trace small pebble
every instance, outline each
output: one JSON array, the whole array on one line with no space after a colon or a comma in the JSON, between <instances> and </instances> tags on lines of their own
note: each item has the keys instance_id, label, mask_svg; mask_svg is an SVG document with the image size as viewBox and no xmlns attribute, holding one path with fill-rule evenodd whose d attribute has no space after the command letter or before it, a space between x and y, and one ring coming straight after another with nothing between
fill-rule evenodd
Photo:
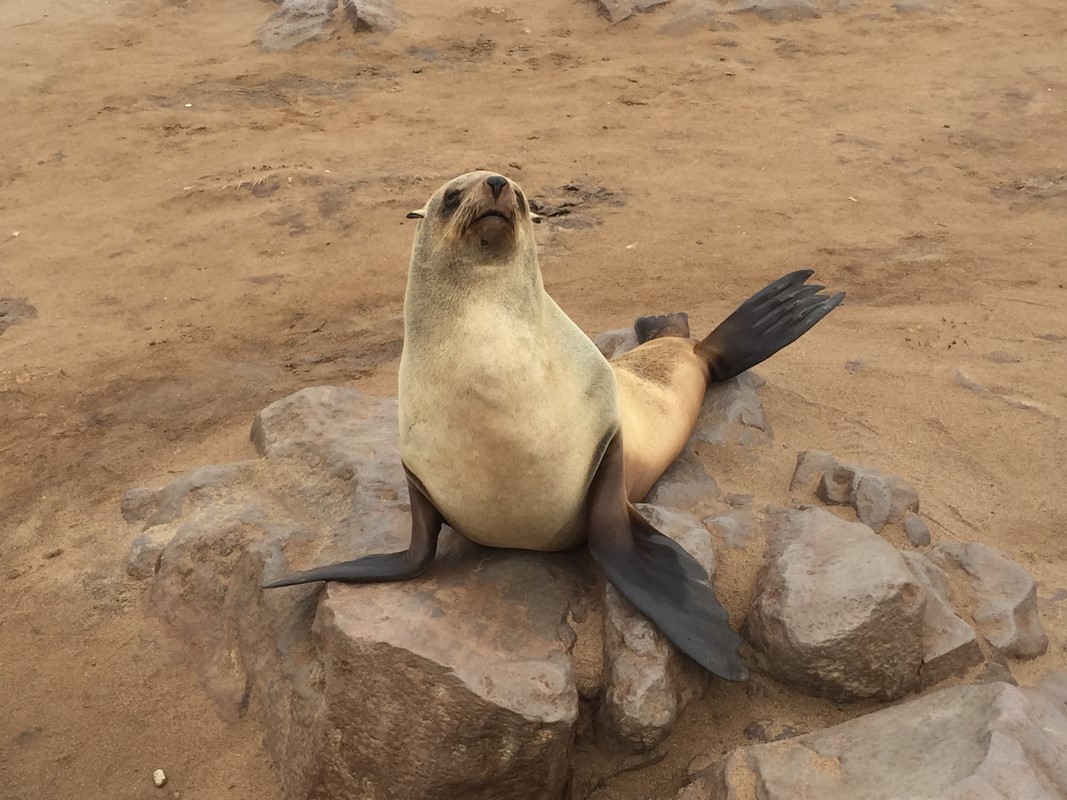
<instances>
[{"instance_id":1,"label":"small pebble","mask_svg":"<svg viewBox=\"0 0 1067 800\"><path fill-rule=\"evenodd\" d=\"M153 781L157 787L161 788L165 785L167 781L167 777L165 773L162 769L156 769L153 773Z\"/></svg>"},{"instance_id":2,"label":"small pebble","mask_svg":"<svg viewBox=\"0 0 1067 800\"><path fill-rule=\"evenodd\" d=\"M925 523L918 515L913 512L909 511L905 518L905 530L908 540L914 546L919 547L928 546L931 542L931 536L928 527Z\"/></svg>"}]
</instances>

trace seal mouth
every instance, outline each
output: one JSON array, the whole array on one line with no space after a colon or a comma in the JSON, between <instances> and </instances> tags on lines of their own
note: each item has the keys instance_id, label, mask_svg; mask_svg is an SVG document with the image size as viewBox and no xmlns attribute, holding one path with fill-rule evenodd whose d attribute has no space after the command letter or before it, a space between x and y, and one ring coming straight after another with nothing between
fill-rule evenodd
<instances>
[{"instance_id":1,"label":"seal mouth","mask_svg":"<svg viewBox=\"0 0 1067 800\"><path fill-rule=\"evenodd\" d=\"M514 224L511 216L497 209L492 209L476 217L473 221L474 223L491 218L498 218L505 221L510 225Z\"/></svg>"}]
</instances>

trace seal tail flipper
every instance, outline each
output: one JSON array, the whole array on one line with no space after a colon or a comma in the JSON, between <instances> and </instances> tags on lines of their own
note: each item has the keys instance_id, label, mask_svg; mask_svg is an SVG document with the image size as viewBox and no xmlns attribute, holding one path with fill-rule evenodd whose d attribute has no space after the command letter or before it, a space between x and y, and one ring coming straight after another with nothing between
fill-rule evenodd
<instances>
[{"instance_id":1,"label":"seal tail flipper","mask_svg":"<svg viewBox=\"0 0 1067 800\"><path fill-rule=\"evenodd\" d=\"M727 614L719 602L706 571L685 549L650 525L626 499L621 432L610 443L591 484L588 497L589 530L588 543L593 558L614 587L657 626L677 647L710 672L724 679L738 681L747 679L747 671L736 651L741 641L730 627Z\"/></svg>"},{"instance_id":2,"label":"seal tail flipper","mask_svg":"<svg viewBox=\"0 0 1067 800\"><path fill-rule=\"evenodd\" d=\"M262 583L262 588L275 588L319 581L334 581L358 583L400 581L416 577L427 570L435 557L439 535L444 519L418 484L417 479L407 472L412 521L412 531L411 542L407 550L395 553L377 554L295 573Z\"/></svg>"},{"instance_id":3,"label":"seal tail flipper","mask_svg":"<svg viewBox=\"0 0 1067 800\"><path fill-rule=\"evenodd\" d=\"M813 274L813 270L799 270L786 275L770 284L744 302L703 340L696 345L695 352L708 360L712 382L727 380L755 366L796 340L814 326L844 299L843 291L830 296L818 293L826 287L805 282Z\"/></svg>"}]
</instances>

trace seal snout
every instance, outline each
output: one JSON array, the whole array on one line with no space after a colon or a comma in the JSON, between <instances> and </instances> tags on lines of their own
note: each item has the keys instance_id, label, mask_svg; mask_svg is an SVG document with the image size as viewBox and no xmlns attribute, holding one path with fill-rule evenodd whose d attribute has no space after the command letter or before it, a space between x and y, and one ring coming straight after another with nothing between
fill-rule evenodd
<instances>
[{"instance_id":1,"label":"seal snout","mask_svg":"<svg viewBox=\"0 0 1067 800\"><path fill-rule=\"evenodd\" d=\"M508 184L507 178L497 175L492 175L487 178L485 182L489 187L494 199L498 199L502 191Z\"/></svg>"}]
</instances>

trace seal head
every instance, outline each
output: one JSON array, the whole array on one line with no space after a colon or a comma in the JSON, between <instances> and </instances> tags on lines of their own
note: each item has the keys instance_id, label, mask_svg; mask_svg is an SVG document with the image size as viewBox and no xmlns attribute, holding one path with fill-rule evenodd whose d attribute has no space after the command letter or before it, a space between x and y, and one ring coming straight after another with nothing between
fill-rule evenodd
<instances>
[{"instance_id":1,"label":"seal head","mask_svg":"<svg viewBox=\"0 0 1067 800\"><path fill-rule=\"evenodd\" d=\"M518 253L534 247L532 231L528 225L540 221L540 217L532 213L525 195L519 186L501 175L486 171L476 171L456 177L436 191L423 208L408 213L408 218L422 220L416 244L430 242L439 254L447 253L448 260L459 264L508 263Z\"/></svg>"}]
</instances>

